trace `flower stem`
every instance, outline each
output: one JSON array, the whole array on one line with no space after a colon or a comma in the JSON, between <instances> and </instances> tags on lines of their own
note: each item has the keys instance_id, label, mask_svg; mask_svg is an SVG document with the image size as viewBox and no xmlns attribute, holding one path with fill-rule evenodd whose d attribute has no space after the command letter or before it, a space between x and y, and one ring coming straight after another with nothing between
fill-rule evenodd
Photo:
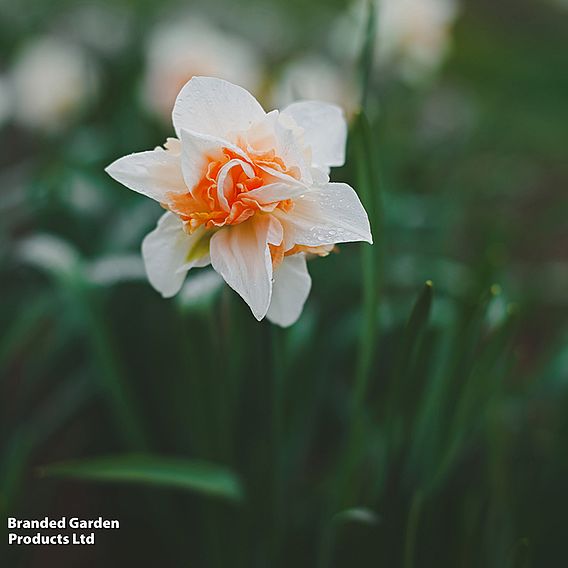
<instances>
[{"instance_id":1,"label":"flower stem","mask_svg":"<svg viewBox=\"0 0 568 568\"><path fill-rule=\"evenodd\" d=\"M355 382L351 410L351 419L348 438L344 477L340 486L342 494L347 506L351 496L343 494L354 485L349 482L357 461L362 442L365 398L371 373L377 339L378 325L379 293L381 274L380 264L383 257L382 251L384 245L382 236L377 235L379 228L383 226L380 187L377 173L374 167L375 155L370 127L365 114L360 113L353 134L354 154L356 158L356 167L357 183L363 202L368 210L374 239L378 242L373 246L363 246L361 252L363 280L363 304L362 323L355 377Z\"/></svg>"},{"instance_id":2,"label":"flower stem","mask_svg":"<svg viewBox=\"0 0 568 568\"><path fill-rule=\"evenodd\" d=\"M416 539L416 535L423 505L423 494L419 489L414 496L412 501L407 523L406 536L404 551L404 557L403 568L413 568L415 564L414 562Z\"/></svg>"},{"instance_id":3,"label":"flower stem","mask_svg":"<svg viewBox=\"0 0 568 568\"><path fill-rule=\"evenodd\" d=\"M279 563L281 542L283 538L284 525L283 476L283 452L284 448L283 433L284 385L284 359L282 355L282 331L275 326L271 326L271 363L272 374L271 397L272 466L272 508L271 515L273 520L272 549L272 566L276 567Z\"/></svg>"},{"instance_id":4,"label":"flower stem","mask_svg":"<svg viewBox=\"0 0 568 568\"><path fill-rule=\"evenodd\" d=\"M99 378L102 389L106 395L117 426L118 432L122 436L127 447L133 450L142 451L148 448L147 440L138 411L134 403L134 399L122 366L116 354L108 329L101 315L101 311L98 303L99 299L86 283L77 279L71 283L77 304L82 313L86 331L95 358L99 366L100 372Z\"/></svg>"},{"instance_id":5,"label":"flower stem","mask_svg":"<svg viewBox=\"0 0 568 568\"><path fill-rule=\"evenodd\" d=\"M370 126L365 115L362 111L356 120L350 136L352 154L355 158L357 188L368 212L374 239L378 243L373 246L363 245L361 253L363 278L362 301L362 323L358 349L353 396L351 402L349 423L344 452L339 464L334 491L329 501L319 548L318 563L319 568L326 568L330 566L333 547L334 533L330 518L343 508L350 506L356 497L357 486L352 479L362 452L364 432L364 403L373 364L378 327L379 293L384 243L378 231L383 225L383 215L378 174L375 168L376 158Z\"/></svg>"}]
</instances>

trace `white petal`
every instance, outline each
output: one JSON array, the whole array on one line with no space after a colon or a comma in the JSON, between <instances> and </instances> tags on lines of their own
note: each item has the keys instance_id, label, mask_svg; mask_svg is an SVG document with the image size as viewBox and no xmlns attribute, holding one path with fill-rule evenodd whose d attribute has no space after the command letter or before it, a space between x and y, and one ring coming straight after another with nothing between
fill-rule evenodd
<instances>
[{"instance_id":1,"label":"white petal","mask_svg":"<svg viewBox=\"0 0 568 568\"><path fill-rule=\"evenodd\" d=\"M182 152L181 163L186 186L191 190L202 178L205 174L208 163L213 158L221 158L223 148L227 148L246 159L246 156L241 149L225 140L214 136L206 135L185 129L181 129Z\"/></svg>"},{"instance_id":2,"label":"white petal","mask_svg":"<svg viewBox=\"0 0 568 568\"><path fill-rule=\"evenodd\" d=\"M226 139L231 133L248 130L252 124L264 117L265 113L261 106L249 92L242 88L220 79L208 77L193 77L181 90L175 102L173 113L173 121L176 132L180 133L181 129L188 129L198 133Z\"/></svg>"},{"instance_id":3,"label":"white petal","mask_svg":"<svg viewBox=\"0 0 568 568\"><path fill-rule=\"evenodd\" d=\"M173 152L158 148L152 151L130 154L117 160L107 167L105 171L116 180L132 190L154 199L159 202L165 202L168 193L179 193L187 191L181 169L180 156Z\"/></svg>"},{"instance_id":4,"label":"white petal","mask_svg":"<svg viewBox=\"0 0 568 568\"><path fill-rule=\"evenodd\" d=\"M307 183L305 179L298 180L298 179L269 166L260 166L260 169L274 178L288 184L292 185L299 184L303 185L307 188L308 187ZM313 170L313 167L310 171L310 175L307 179L311 179L311 175ZM309 185L313 185L310 182Z\"/></svg>"},{"instance_id":5,"label":"white petal","mask_svg":"<svg viewBox=\"0 0 568 568\"><path fill-rule=\"evenodd\" d=\"M297 183L272 183L247 192L246 197L255 199L262 204L266 204L278 202L283 200L295 198L311 190L304 185Z\"/></svg>"},{"instance_id":6,"label":"white petal","mask_svg":"<svg viewBox=\"0 0 568 568\"><path fill-rule=\"evenodd\" d=\"M298 128L297 124L285 115L279 115L275 114L274 124L275 146L276 154L281 158L288 168L298 168L300 179L307 184L312 184L312 179L310 163L310 153L306 152L305 143L305 139L302 138L303 134L302 130Z\"/></svg>"},{"instance_id":7,"label":"white petal","mask_svg":"<svg viewBox=\"0 0 568 568\"><path fill-rule=\"evenodd\" d=\"M363 241L373 243L367 214L354 190L349 185L342 183L330 183L324 186L313 189L295 200L293 209L287 213L280 210L275 210L274 215L279 218L284 228L284 244L286 251L296 244L308 246L317 246L344 242Z\"/></svg>"},{"instance_id":8,"label":"white petal","mask_svg":"<svg viewBox=\"0 0 568 568\"><path fill-rule=\"evenodd\" d=\"M315 101L302 101L290 105L283 110L282 114L291 116L299 126L304 129L304 141L312 150L312 159L315 166L340 166L344 164L347 133L347 125L343 112L340 107L332 104Z\"/></svg>"},{"instance_id":9,"label":"white petal","mask_svg":"<svg viewBox=\"0 0 568 568\"><path fill-rule=\"evenodd\" d=\"M211 240L210 250L212 266L224 278L228 285L240 295L250 307L255 317L260 320L265 316L270 304L272 289L272 261L268 244L280 244L282 240L282 228L279 222L270 215L255 215L251 220L240 224L224 228L214 234Z\"/></svg>"},{"instance_id":10,"label":"white petal","mask_svg":"<svg viewBox=\"0 0 568 568\"><path fill-rule=\"evenodd\" d=\"M311 288L311 278L307 270L305 254L301 253L284 258L274 275L274 280L272 298L266 317L272 322L283 327L287 327L295 323L302 313L303 307Z\"/></svg>"},{"instance_id":11,"label":"white petal","mask_svg":"<svg viewBox=\"0 0 568 568\"><path fill-rule=\"evenodd\" d=\"M226 196L233 190L232 184L228 184L231 186L226 188L226 181L231 169L235 167L239 166L250 179L255 176L254 170L249 163L238 159L232 159L223 165L219 171L217 179L217 193L219 201L224 210L230 211L230 207Z\"/></svg>"},{"instance_id":12,"label":"white petal","mask_svg":"<svg viewBox=\"0 0 568 568\"><path fill-rule=\"evenodd\" d=\"M156 228L145 237L142 244L142 252L149 281L155 289L165 297L172 297L180 290L187 272L192 266L203 265L203 258L208 255L200 255L192 261L188 260L191 254L199 244L203 236L202 232L198 231L192 235L188 235L183 228L183 223L175 214L167 212L159 220Z\"/></svg>"}]
</instances>

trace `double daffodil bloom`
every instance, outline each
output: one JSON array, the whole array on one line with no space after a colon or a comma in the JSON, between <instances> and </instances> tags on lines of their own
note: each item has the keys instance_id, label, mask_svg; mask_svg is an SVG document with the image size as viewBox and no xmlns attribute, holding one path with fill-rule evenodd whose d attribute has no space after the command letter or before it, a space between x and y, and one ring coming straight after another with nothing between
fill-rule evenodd
<instances>
[{"instance_id":1,"label":"double daffodil bloom","mask_svg":"<svg viewBox=\"0 0 568 568\"><path fill-rule=\"evenodd\" d=\"M224 80L195 76L180 91L173 110L173 123L177 137L168 139L164 147L122 157L105 170L115 179L129 188L157 201L166 209L157 226L143 241L142 250L149 281L165 297L174 296L180 289L189 270L210 264L247 303L258 321L266 317L280 326L289 326L299 318L311 287L311 280L306 267L306 255L327 255L336 243L359 241L372 242L368 217L355 191L347 183L329 183L329 168L344 164L347 128L342 111L334 105L312 101L293 103L280 112L276 110L267 113L249 92Z\"/></svg>"}]
</instances>

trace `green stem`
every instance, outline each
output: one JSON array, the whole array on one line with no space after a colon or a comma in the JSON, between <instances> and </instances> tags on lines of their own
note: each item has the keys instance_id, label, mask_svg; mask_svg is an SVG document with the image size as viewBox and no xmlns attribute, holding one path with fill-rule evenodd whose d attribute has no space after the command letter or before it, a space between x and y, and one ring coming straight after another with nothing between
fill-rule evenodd
<instances>
[{"instance_id":1,"label":"green stem","mask_svg":"<svg viewBox=\"0 0 568 568\"><path fill-rule=\"evenodd\" d=\"M423 504L423 493L418 489L413 498L408 518L405 544L403 568L413 568L415 563L414 561L415 555L416 536Z\"/></svg>"},{"instance_id":2,"label":"green stem","mask_svg":"<svg viewBox=\"0 0 568 568\"><path fill-rule=\"evenodd\" d=\"M373 0L369 0L364 39L359 65L361 93L361 108L366 108L371 80L371 76L373 65L373 56L376 37L376 7Z\"/></svg>"},{"instance_id":3,"label":"green stem","mask_svg":"<svg viewBox=\"0 0 568 568\"><path fill-rule=\"evenodd\" d=\"M363 245L361 253L363 279L362 324L357 359L354 388L350 411L350 420L346 437L345 454L340 464L335 489L327 510L326 524L320 542L318 564L320 568L327 568L330 564L333 541L333 532L329 520L340 508L349 507L356 496L357 487L352 479L362 452L364 432L364 403L372 368L378 331L378 318L380 278L380 263L383 256L382 238L374 231L374 236L381 245ZM372 228L382 227L382 206L379 192L378 177L373 165L374 155L369 125L364 114L360 114L351 135L353 154L356 158L357 187L368 212Z\"/></svg>"},{"instance_id":4,"label":"green stem","mask_svg":"<svg viewBox=\"0 0 568 568\"><path fill-rule=\"evenodd\" d=\"M271 326L271 360L272 377L271 400L272 460L272 509L271 514L273 521L272 548L272 566L276 567L279 563L281 544L283 537L284 525L283 476L282 478L284 439L283 441L284 371L284 359L282 355L282 331L275 326Z\"/></svg>"},{"instance_id":5,"label":"green stem","mask_svg":"<svg viewBox=\"0 0 568 568\"><path fill-rule=\"evenodd\" d=\"M340 495L344 501L343 505L348 506L351 498L350 479L358 459L362 442L364 419L364 402L368 387L377 340L379 299L380 273L379 265L383 250L377 245L373 246L363 245L361 252L361 267L363 275L363 317L355 377L355 384L352 402L350 427L347 439L347 456L340 484ZM370 136L370 128L365 116L360 114L353 135L356 160L357 183L363 202L368 210L372 228L382 226L382 211L379 194L378 177L371 164L374 158Z\"/></svg>"},{"instance_id":6,"label":"green stem","mask_svg":"<svg viewBox=\"0 0 568 568\"><path fill-rule=\"evenodd\" d=\"M107 328L102 318L98 303L99 298L91 290L86 283L78 280L72 283L79 307L85 316L84 320L93 352L100 368L99 378L103 389L107 396L119 430L129 448L142 451L148 448L147 441L126 380L125 375L117 357Z\"/></svg>"}]
</instances>

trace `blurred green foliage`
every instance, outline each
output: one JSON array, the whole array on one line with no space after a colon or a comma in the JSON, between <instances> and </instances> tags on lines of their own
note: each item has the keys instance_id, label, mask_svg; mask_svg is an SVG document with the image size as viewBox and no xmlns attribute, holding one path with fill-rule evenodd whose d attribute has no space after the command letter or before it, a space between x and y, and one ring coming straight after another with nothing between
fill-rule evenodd
<instances>
[{"instance_id":1,"label":"blurred green foliage","mask_svg":"<svg viewBox=\"0 0 568 568\"><path fill-rule=\"evenodd\" d=\"M333 175L356 186L371 213L376 246L344 245L338 254L310 263L314 286L301 321L286 331L255 321L244 304L226 287L164 301L138 271L139 244L160 214L159 207L118 186L102 171L115 157L156 146L171 132L141 107L139 93L144 39L158 16L173 8L168 2L123 2L135 30L129 43L113 57L101 56L102 82L96 102L73 125L55 135L38 134L9 123L2 128L0 208L0 330L0 512L21 518L69 516L119 518L121 531L98 534L95 549L4 547L3 566L244 566L537 567L565 565L565 512L568 507L568 327L567 166L565 161L568 85L564 62L566 11L545 2L467 2L455 29L454 48L439 77L416 90L396 81L372 83L366 113L352 123L348 163ZM325 28L343 7L337 2L248 2L233 5L214 2L209 9L227 22L237 13L241 32L255 12L272 15L291 35L288 52L266 51L274 69L293 52L322 47ZM0 41L4 69L32 36L47 30L75 3L29 1L1 6ZM49 476L40 477L37 468L58 462ZM84 480L122 479L121 485L91 483ZM211 493L239 498L236 502L209 498Z\"/></svg>"}]
</instances>

